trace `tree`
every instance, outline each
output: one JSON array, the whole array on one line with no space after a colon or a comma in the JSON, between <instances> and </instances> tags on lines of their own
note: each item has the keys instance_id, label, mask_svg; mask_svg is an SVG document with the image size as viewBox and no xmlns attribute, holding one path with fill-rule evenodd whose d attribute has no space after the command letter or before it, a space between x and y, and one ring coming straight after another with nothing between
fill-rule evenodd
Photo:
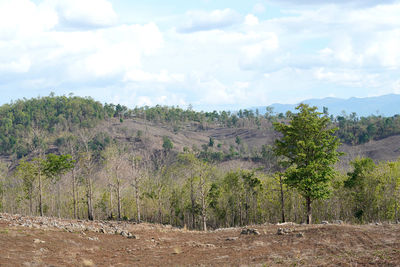
<instances>
[{"instance_id":1,"label":"tree","mask_svg":"<svg viewBox=\"0 0 400 267\"><path fill-rule=\"evenodd\" d=\"M326 115L321 117L322 113L316 111L317 107L310 107L305 104L301 104L295 108L300 111L294 114L290 114L290 120L288 124L282 123L274 123L274 128L283 135L276 141L274 150L277 155L285 157L285 161L288 167L285 172L285 183L289 186L296 188L302 196L306 199L307 213L307 222L309 225L312 221L312 214L311 205L314 200L325 198L330 194L329 183L334 174L333 164L337 162L340 154L337 149L341 142L333 135L337 129L333 128L328 128L329 123L329 119Z\"/></svg>"},{"instance_id":2,"label":"tree","mask_svg":"<svg viewBox=\"0 0 400 267\"><path fill-rule=\"evenodd\" d=\"M364 214L367 208L369 198L368 193L366 189L368 186L367 180L372 178L369 178L376 167L375 164L371 158L359 158L354 160L349 164L353 167L353 171L347 173L347 180L344 181L344 187L352 190L353 203L355 204L354 211L354 215L359 221L363 221Z\"/></svg>"},{"instance_id":3,"label":"tree","mask_svg":"<svg viewBox=\"0 0 400 267\"><path fill-rule=\"evenodd\" d=\"M46 156L46 160L44 162L43 168L43 172L46 178L50 179L53 184L57 183L60 179L61 175L65 174L74 168L75 164L75 160L73 160L71 155L67 154L63 155L56 155L51 153ZM60 206L61 202L60 197L60 184L58 182L57 192L57 207L58 215L60 218Z\"/></svg>"},{"instance_id":4,"label":"tree","mask_svg":"<svg viewBox=\"0 0 400 267\"><path fill-rule=\"evenodd\" d=\"M114 188L116 192L117 196L117 215L119 220L122 218L121 213L122 208L121 197L121 191L123 187L124 180L121 174L123 174L124 168L127 162L126 159L126 154L122 147L117 144L112 145L107 147L103 152L103 156L105 160L105 163L109 178L109 183L110 189ZM112 190L110 190L110 219L113 216L112 211Z\"/></svg>"},{"instance_id":5,"label":"tree","mask_svg":"<svg viewBox=\"0 0 400 267\"><path fill-rule=\"evenodd\" d=\"M135 193L136 215L136 219L137 223L141 223L141 203L140 199L141 189L141 181L144 175L144 162L141 156L130 155L128 159L129 162L131 167L131 174L133 178L133 182L132 185L134 187Z\"/></svg>"},{"instance_id":6,"label":"tree","mask_svg":"<svg viewBox=\"0 0 400 267\"><path fill-rule=\"evenodd\" d=\"M165 136L163 138L163 147L165 151L169 151L173 148L173 144L171 140L170 141L169 137Z\"/></svg>"},{"instance_id":7,"label":"tree","mask_svg":"<svg viewBox=\"0 0 400 267\"><path fill-rule=\"evenodd\" d=\"M40 216L43 216L43 185L44 169L46 165L44 159L40 158L34 158L29 162L25 161L24 159L20 160L19 164L17 168L17 176L21 178L23 183L23 187L25 192L26 198L29 199L30 205L30 214L33 214L33 202L32 204L36 179L38 182L39 208Z\"/></svg>"}]
</instances>

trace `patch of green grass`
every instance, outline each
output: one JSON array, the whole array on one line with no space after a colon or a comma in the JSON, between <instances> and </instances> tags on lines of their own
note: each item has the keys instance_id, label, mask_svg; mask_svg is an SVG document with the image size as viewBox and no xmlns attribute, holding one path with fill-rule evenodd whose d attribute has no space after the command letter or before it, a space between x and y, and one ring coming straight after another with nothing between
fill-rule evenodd
<instances>
[{"instance_id":1,"label":"patch of green grass","mask_svg":"<svg viewBox=\"0 0 400 267\"><path fill-rule=\"evenodd\" d=\"M0 234L8 234L9 232L10 231L6 228L2 229L0 229Z\"/></svg>"}]
</instances>

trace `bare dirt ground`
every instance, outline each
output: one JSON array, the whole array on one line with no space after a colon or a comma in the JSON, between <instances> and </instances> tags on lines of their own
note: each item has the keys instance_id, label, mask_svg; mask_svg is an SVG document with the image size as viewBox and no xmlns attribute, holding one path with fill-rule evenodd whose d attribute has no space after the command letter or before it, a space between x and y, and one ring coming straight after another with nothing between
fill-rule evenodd
<instances>
[{"instance_id":1,"label":"bare dirt ground","mask_svg":"<svg viewBox=\"0 0 400 267\"><path fill-rule=\"evenodd\" d=\"M15 216L0 213L0 266L400 266L400 225L385 224L381 225L310 225L261 225L248 227L257 229L260 234L241 234L242 228L233 228L207 232L187 231L168 226L147 224L135 224L116 222L94 222ZM278 228L285 233L278 236Z\"/></svg>"}]
</instances>

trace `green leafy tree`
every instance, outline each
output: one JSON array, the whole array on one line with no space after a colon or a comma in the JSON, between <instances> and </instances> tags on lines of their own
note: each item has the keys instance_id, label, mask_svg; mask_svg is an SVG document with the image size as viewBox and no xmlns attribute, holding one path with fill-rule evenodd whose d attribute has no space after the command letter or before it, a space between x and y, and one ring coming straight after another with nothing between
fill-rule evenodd
<instances>
[{"instance_id":1,"label":"green leafy tree","mask_svg":"<svg viewBox=\"0 0 400 267\"><path fill-rule=\"evenodd\" d=\"M173 146L173 144L169 137L165 136L163 138L163 147L165 151L168 151L172 150Z\"/></svg>"},{"instance_id":2,"label":"green leafy tree","mask_svg":"<svg viewBox=\"0 0 400 267\"><path fill-rule=\"evenodd\" d=\"M368 180L371 180L372 173L376 167L375 164L371 158L363 158L359 159L356 159L350 163L353 168L353 171L347 173L348 179L344 181L344 187L351 190L353 202L355 206L354 209L354 215L359 221L363 221L364 214L367 208L369 201L367 201L372 195L368 196L369 191L368 193L367 189L368 185Z\"/></svg>"},{"instance_id":3,"label":"green leafy tree","mask_svg":"<svg viewBox=\"0 0 400 267\"><path fill-rule=\"evenodd\" d=\"M336 129L328 127L329 123L329 118L316 111L317 107L310 107L305 104L301 104L295 108L300 111L294 114L290 114L290 120L288 124L282 123L274 123L275 129L282 134L282 137L275 142L275 153L279 156L284 156L288 167L285 173L285 183L290 186L296 188L306 201L307 211L307 222L309 225L312 221L312 214L311 205L314 200L325 198L330 194L329 182L333 177L335 172L332 165L338 161L338 156L342 154L336 150L341 143L334 135Z\"/></svg>"}]
</instances>

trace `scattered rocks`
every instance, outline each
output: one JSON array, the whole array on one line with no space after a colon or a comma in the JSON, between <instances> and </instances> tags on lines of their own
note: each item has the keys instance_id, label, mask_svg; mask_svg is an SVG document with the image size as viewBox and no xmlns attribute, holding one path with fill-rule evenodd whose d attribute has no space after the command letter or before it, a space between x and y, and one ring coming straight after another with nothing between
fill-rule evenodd
<instances>
[{"instance_id":1,"label":"scattered rocks","mask_svg":"<svg viewBox=\"0 0 400 267\"><path fill-rule=\"evenodd\" d=\"M292 222L285 222L281 223L277 223L276 225L280 225L278 226L285 225L293 226L298 225L296 223Z\"/></svg>"},{"instance_id":2,"label":"scattered rocks","mask_svg":"<svg viewBox=\"0 0 400 267\"><path fill-rule=\"evenodd\" d=\"M288 228L278 228L277 233L279 235L283 235L288 234L294 231L294 229Z\"/></svg>"},{"instance_id":3,"label":"scattered rocks","mask_svg":"<svg viewBox=\"0 0 400 267\"><path fill-rule=\"evenodd\" d=\"M44 230L48 230L55 229L72 233L80 233L83 235L87 235L83 232L90 232L106 234L117 234L129 238L137 239L138 237L126 230L128 225L126 222L116 221L98 221L78 220L74 220L62 219L51 217L37 217L31 216L13 215L5 213L1 213L0 218L3 221L9 222L10 226L24 227Z\"/></svg>"},{"instance_id":4,"label":"scattered rocks","mask_svg":"<svg viewBox=\"0 0 400 267\"><path fill-rule=\"evenodd\" d=\"M97 237L88 237L87 239L91 241L99 241L99 238Z\"/></svg>"},{"instance_id":5,"label":"scattered rocks","mask_svg":"<svg viewBox=\"0 0 400 267\"><path fill-rule=\"evenodd\" d=\"M244 228L246 229L242 229L241 234L244 235L260 235L260 233L257 229L249 228Z\"/></svg>"},{"instance_id":6,"label":"scattered rocks","mask_svg":"<svg viewBox=\"0 0 400 267\"><path fill-rule=\"evenodd\" d=\"M38 239L34 239L34 241L32 241L36 244L43 243L45 243L45 241Z\"/></svg>"},{"instance_id":7,"label":"scattered rocks","mask_svg":"<svg viewBox=\"0 0 400 267\"><path fill-rule=\"evenodd\" d=\"M322 221L321 224L326 225L330 223L327 221Z\"/></svg>"},{"instance_id":8,"label":"scattered rocks","mask_svg":"<svg viewBox=\"0 0 400 267\"><path fill-rule=\"evenodd\" d=\"M238 237L229 237L224 240L228 241L234 241L238 239Z\"/></svg>"}]
</instances>

